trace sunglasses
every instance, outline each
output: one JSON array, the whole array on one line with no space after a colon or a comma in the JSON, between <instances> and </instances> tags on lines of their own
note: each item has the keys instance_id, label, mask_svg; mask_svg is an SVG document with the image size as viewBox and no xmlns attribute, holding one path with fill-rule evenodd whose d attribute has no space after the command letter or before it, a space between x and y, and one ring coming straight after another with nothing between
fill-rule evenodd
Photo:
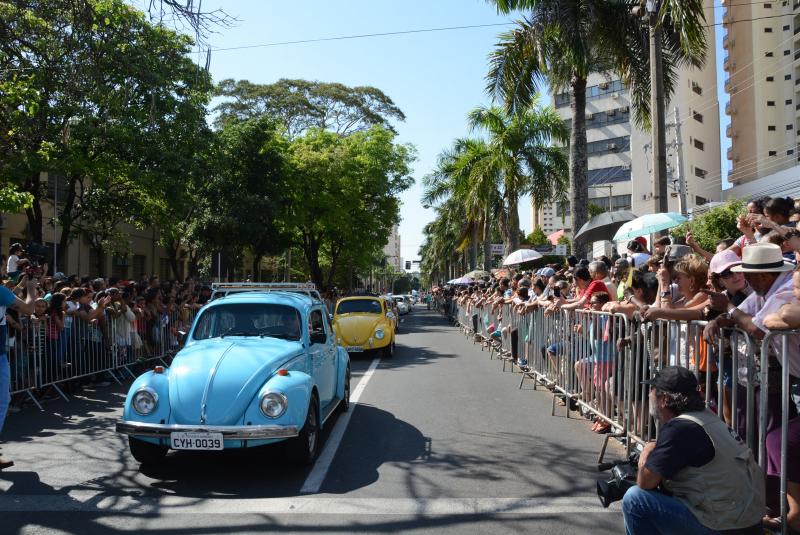
<instances>
[{"instance_id":1,"label":"sunglasses","mask_svg":"<svg viewBox=\"0 0 800 535\"><path fill-rule=\"evenodd\" d=\"M735 275L732 271L728 269L729 270L725 270L721 273L719 275L720 278L723 279L729 278Z\"/></svg>"}]
</instances>

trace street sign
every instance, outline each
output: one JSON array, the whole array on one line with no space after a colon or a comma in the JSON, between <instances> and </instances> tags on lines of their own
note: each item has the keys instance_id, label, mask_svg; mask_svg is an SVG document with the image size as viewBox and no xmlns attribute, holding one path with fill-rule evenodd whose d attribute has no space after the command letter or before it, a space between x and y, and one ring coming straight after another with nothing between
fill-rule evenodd
<instances>
[{"instance_id":1,"label":"street sign","mask_svg":"<svg viewBox=\"0 0 800 535\"><path fill-rule=\"evenodd\" d=\"M493 255L502 256L503 254L503 243L497 244L492 243L494 244L491 244L491 254Z\"/></svg>"},{"instance_id":2,"label":"street sign","mask_svg":"<svg viewBox=\"0 0 800 535\"><path fill-rule=\"evenodd\" d=\"M567 246L564 244L557 244L555 247L554 254L557 255L562 256L566 256L567 254Z\"/></svg>"}]
</instances>

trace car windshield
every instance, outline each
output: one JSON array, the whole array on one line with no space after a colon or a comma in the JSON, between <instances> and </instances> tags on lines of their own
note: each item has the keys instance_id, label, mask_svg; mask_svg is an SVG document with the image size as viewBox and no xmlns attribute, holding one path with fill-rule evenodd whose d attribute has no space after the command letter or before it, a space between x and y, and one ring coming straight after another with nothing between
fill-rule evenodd
<instances>
[{"instance_id":1,"label":"car windshield","mask_svg":"<svg viewBox=\"0 0 800 535\"><path fill-rule=\"evenodd\" d=\"M207 308L198 319L193 334L193 339L198 340L229 336L265 336L293 340L299 340L302 334L300 314L298 310L290 306L277 304L257 303L229 303Z\"/></svg>"},{"instance_id":2,"label":"car windshield","mask_svg":"<svg viewBox=\"0 0 800 535\"><path fill-rule=\"evenodd\" d=\"M353 299L340 302L337 307L336 314L361 313L381 314L382 310L380 302L375 299Z\"/></svg>"}]
</instances>

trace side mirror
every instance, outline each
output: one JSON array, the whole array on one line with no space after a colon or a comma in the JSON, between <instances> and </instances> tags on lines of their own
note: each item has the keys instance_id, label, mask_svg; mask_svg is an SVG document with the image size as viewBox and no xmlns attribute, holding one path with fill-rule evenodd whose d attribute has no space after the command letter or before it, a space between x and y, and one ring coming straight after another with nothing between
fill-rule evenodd
<instances>
[{"instance_id":1,"label":"side mirror","mask_svg":"<svg viewBox=\"0 0 800 535\"><path fill-rule=\"evenodd\" d=\"M331 313L329 313L328 316L330 322L332 322L334 317L335 316Z\"/></svg>"},{"instance_id":2,"label":"side mirror","mask_svg":"<svg viewBox=\"0 0 800 535\"><path fill-rule=\"evenodd\" d=\"M387 318L392 319L395 317L394 313L392 311L388 311L386 314Z\"/></svg>"},{"instance_id":3,"label":"side mirror","mask_svg":"<svg viewBox=\"0 0 800 535\"><path fill-rule=\"evenodd\" d=\"M310 332L310 340L311 344L323 344L327 342L327 334L324 332Z\"/></svg>"}]
</instances>

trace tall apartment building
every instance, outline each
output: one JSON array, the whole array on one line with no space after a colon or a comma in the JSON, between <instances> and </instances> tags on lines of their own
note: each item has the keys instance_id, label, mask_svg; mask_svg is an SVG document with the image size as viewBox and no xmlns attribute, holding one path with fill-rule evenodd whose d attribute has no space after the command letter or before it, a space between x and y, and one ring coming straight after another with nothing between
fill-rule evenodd
<instances>
[{"instance_id":1,"label":"tall apartment building","mask_svg":"<svg viewBox=\"0 0 800 535\"><path fill-rule=\"evenodd\" d=\"M800 109L800 2L796 0L783 0L759 2L742 2L738 0L723 0L724 11L723 20L724 29L723 46L725 53L723 67L726 73L725 90L730 96L730 101L724 110L731 120L725 134L732 140L727 154L730 165L729 181L735 186L763 178L798 165L800 150L798 146L798 116Z\"/></svg>"},{"instance_id":2,"label":"tall apartment building","mask_svg":"<svg viewBox=\"0 0 800 535\"><path fill-rule=\"evenodd\" d=\"M398 229L398 225L394 225L391 232L387 243L384 247L383 251L387 261L387 265L393 266L396 271L402 271L404 266L403 265L401 255L401 240Z\"/></svg>"},{"instance_id":3,"label":"tall apartment building","mask_svg":"<svg viewBox=\"0 0 800 535\"><path fill-rule=\"evenodd\" d=\"M622 82L611 74L593 73L588 79L586 112L589 192L590 202L605 209L633 211L637 215L652 213L654 202L652 196L652 156L649 134L636 127L633 122L629 94ZM714 48L714 26L708 29L707 39L711 45L704 69L681 69L673 96L667 107L668 174L670 181L669 210L679 211L678 172L683 171L687 189L687 209L721 199L719 106L716 91L716 56ZM539 226L548 234L560 230L573 231L569 207L554 203L533 211L532 227ZM571 127L570 92L553 95L552 104L567 125ZM682 161L682 170L678 167L676 142L675 107L679 113ZM713 0L706 0L708 19L713 20Z\"/></svg>"}]
</instances>

